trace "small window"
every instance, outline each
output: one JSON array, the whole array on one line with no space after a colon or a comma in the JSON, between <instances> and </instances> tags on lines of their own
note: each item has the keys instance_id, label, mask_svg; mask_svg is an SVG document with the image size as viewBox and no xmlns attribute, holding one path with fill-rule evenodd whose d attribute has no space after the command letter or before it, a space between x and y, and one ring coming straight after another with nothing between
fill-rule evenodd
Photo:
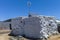
<instances>
[{"instance_id":1,"label":"small window","mask_svg":"<svg viewBox=\"0 0 60 40\"><path fill-rule=\"evenodd\" d=\"M51 26L51 24L48 25Z\"/></svg>"},{"instance_id":2,"label":"small window","mask_svg":"<svg viewBox=\"0 0 60 40\"><path fill-rule=\"evenodd\" d=\"M22 21L21 22L22 24Z\"/></svg>"}]
</instances>

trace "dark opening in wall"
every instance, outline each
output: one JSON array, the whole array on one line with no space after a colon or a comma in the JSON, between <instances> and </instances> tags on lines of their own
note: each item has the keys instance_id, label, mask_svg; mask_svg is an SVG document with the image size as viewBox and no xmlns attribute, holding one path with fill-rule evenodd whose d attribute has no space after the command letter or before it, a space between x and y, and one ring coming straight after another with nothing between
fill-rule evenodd
<instances>
[{"instance_id":1,"label":"dark opening in wall","mask_svg":"<svg viewBox=\"0 0 60 40\"><path fill-rule=\"evenodd\" d=\"M60 23L58 26L57 24L57 29L60 34Z\"/></svg>"},{"instance_id":2,"label":"dark opening in wall","mask_svg":"<svg viewBox=\"0 0 60 40\"><path fill-rule=\"evenodd\" d=\"M22 24L22 21L21 22Z\"/></svg>"},{"instance_id":3,"label":"dark opening in wall","mask_svg":"<svg viewBox=\"0 0 60 40\"><path fill-rule=\"evenodd\" d=\"M48 25L51 26L51 24Z\"/></svg>"},{"instance_id":4,"label":"dark opening in wall","mask_svg":"<svg viewBox=\"0 0 60 40\"><path fill-rule=\"evenodd\" d=\"M10 30L12 30L11 24L9 24Z\"/></svg>"}]
</instances>

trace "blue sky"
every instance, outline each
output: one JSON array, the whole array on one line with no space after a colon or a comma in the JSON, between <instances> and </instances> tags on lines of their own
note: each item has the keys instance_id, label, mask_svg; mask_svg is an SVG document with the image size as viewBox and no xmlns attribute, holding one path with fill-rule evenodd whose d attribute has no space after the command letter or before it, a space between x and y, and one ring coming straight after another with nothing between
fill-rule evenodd
<instances>
[{"instance_id":1,"label":"blue sky","mask_svg":"<svg viewBox=\"0 0 60 40\"><path fill-rule=\"evenodd\" d=\"M5 20L11 18L22 16L27 16L28 15L28 11L27 2L29 0L0 0L0 20ZM31 0L31 9L30 7L31 12L36 14L50 16L54 16L58 19L60 19L60 0Z\"/></svg>"}]
</instances>

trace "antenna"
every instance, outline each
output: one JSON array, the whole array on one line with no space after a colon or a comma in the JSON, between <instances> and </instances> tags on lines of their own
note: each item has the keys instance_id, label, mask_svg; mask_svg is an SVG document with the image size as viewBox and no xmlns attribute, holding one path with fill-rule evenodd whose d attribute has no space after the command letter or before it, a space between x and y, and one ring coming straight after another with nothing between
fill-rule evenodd
<instances>
[{"instance_id":1,"label":"antenna","mask_svg":"<svg viewBox=\"0 0 60 40\"><path fill-rule=\"evenodd\" d=\"M30 14L31 3L30 0L28 0L27 4L28 8L28 14Z\"/></svg>"}]
</instances>

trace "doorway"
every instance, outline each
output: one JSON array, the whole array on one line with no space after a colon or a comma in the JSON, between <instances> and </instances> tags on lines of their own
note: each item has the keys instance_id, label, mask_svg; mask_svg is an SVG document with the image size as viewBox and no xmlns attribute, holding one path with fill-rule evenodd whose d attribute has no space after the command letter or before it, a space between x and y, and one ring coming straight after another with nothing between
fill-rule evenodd
<instances>
[{"instance_id":1,"label":"doorway","mask_svg":"<svg viewBox=\"0 0 60 40\"><path fill-rule=\"evenodd\" d=\"M10 30L12 30L11 24L9 24Z\"/></svg>"}]
</instances>

